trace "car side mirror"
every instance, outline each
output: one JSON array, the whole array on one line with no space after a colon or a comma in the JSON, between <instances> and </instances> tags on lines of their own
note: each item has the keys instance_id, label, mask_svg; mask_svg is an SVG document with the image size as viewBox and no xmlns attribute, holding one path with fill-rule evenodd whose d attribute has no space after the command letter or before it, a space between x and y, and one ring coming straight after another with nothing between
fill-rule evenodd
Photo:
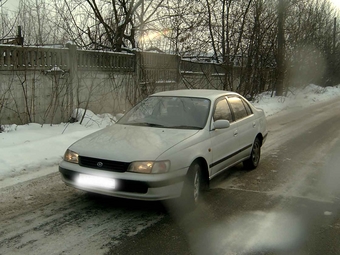
<instances>
[{"instance_id":1,"label":"car side mirror","mask_svg":"<svg viewBox=\"0 0 340 255\"><path fill-rule=\"evenodd\" d=\"M227 120L218 120L214 122L213 125L214 129L225 129L230 127L230 122Z\"/></svg>"}]
</instances>

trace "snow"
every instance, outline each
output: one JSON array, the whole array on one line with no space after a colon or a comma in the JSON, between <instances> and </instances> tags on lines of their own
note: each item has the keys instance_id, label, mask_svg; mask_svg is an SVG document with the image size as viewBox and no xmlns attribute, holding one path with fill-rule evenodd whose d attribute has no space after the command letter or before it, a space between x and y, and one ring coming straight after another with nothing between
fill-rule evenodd
<instances>
[{"instance_id":1,"label":"snow","mask_svg":"<svg viewBox=\"0 0 340 255\"><path fill-rule=\"evenodd\" d=\"M79 139L87 135L114 123L116 119L112 116L108 114L100 115L96 115L87 109L82 125L78 122L72 123L63 123L56 125L43 125L32 123L25 125L15 125L5 126L4 132L0 134L0 188L7 186L36 177L58 171L58 164L61 160L66 149L73 143ZM72 117L80 120L84 110L80 109L77 113L76 109Z\"/></svg>"},{"instance_id":2,"label":"snow","mask_svg":"<svg viewBox=\"0 0 340 255\"><path fill-rule=\"evenodd\" d=\"M289 92L286 97L271 97L271 92L266 92L261 94L254 99L252 103L257 107L263 109L267 117L269 117L277 113L290 109L300 108L309 106L319 102L323 102L340 96L340 85L333 87L322 87L312 84L300 89L296 89Z\"/></svg>"},{"instance_id":3,"label":"snow","mask_svg":"<svg viewBox=\"0 0 340 255\"><path fill-rule=\"evenodd\" d=\"M114 125L116 118L109 114L97 115L87 109L82 125L78 122L72 123L63 123L56 125L43 125L32 123L25 125L15 125L5 126L3 131L0 135L0 188L4 187L51 173L58 172L58 164L61 160L66 149L73 143L79 139L91 133L99 130L109 125ZM297 89L288 93L287 97L272 97L270 92L263 93L255 98L252 103L257 107L261 108L265 111L267 118L279 112L285 111L290 109L306 107L319 102L323 102L340 96L340 87L320 87L312 84L302 89ZM79 109L73 113L73 118L80 120L85 110Z\"/></svg>"}]
</instances>

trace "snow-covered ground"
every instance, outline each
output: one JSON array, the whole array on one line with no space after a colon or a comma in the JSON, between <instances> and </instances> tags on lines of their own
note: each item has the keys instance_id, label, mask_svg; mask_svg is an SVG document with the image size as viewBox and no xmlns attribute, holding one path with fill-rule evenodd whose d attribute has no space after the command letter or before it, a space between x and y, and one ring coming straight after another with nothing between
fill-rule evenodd
<instances>
[{"instance_id":1,"label":"snow-covered ground","mask_svg":"<svg viewBox=\"0 0 340 255\"><path fill-rule=\"evenodd\" d=\"M115 118L108 114L100 115L96 115L88 110L82 124L76 123L63 123L51 126L32 123L27 125L16 125L6 126L4 132L0 133L0 188L5 187L23 181L58 171L58 164L61 160L64 153L68 146L80 138L114 123ZM269 118L276 113L298 107L304 107L340 96L340 86L323 88L315 85L310 85L302 89L296 90L284 97L272 97L270 92L264 93L257 97L253 102L255 106L263 109Z\"/></svg>"}]
</instances>

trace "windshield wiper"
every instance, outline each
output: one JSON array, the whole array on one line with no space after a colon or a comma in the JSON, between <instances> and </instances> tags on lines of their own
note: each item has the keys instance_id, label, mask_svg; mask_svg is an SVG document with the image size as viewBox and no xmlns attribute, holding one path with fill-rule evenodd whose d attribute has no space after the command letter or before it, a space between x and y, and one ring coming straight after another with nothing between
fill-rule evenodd
<instances>
[{"instance_id":1,"label":"windshield wiper","mask_svg":"<svg viewBox=\"0 0 340 255\"><path fill-rule=\"evenodd\" d=\"M178 125L180 126L169 126L169 128L184 129L193 129L197 130L202 129L202 127L196 126L182 125Z\"/></svg>"},{"instance_id":2,"label":"windshield wiper","mask_svg":"<svg viewBox=\"0 0 340 255\"><path fill-rule=\"evenodd\" d=\"M193 129L197 130L202 129L202 127L196 126L185 125L171 126L166 126L159 124L155 123L143 122L133 122L131 123L124 123L127 125L144 126L153 127L162 128L166 128L183 129Z\"/></svg>"},{"instance_id":3,"label":"windshield wiper","mask_svg":"<svg viewBox=\"0 0 340 255\"><path fill-rule=\"evenodd\" d=\"M136 122L134 123L126 123L129 125L145 126L154 127L158 127L162 128L166 126L163 125L154 123L142 122Z\"/></svg>"},{"instance_id":4,"label":"windshield wiper","mask_svg":"<svg viewBox=\"0 0 340 255\"><path fill-rule=\"evenodd\" d=\"M164 125L153 123L149 123L145 122L147 123L142 123L144 124L151 127L162 127L160 128L165 127Z\"/></svg>"}]
</instances>

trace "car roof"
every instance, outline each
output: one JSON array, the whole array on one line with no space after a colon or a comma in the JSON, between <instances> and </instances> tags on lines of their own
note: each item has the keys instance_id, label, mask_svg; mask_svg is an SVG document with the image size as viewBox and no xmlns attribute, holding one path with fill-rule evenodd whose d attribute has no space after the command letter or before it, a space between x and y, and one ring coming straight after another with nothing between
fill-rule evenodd
<instances>
[{"instance_id":1,"label":"car roof","mask_svg":"<svg viewBox=\"0 0 340 255\"><path fill-rule=\"evenodd\" d=\"M214 99L219 97L221 96L234 94L232 95L238 95L237 93L228 91L218 90L198 89L184 89L182 90L176 90L159 92L152 95L150 96L173 96L192 97L203 98Z\"/></svg>"}]
</instances>

